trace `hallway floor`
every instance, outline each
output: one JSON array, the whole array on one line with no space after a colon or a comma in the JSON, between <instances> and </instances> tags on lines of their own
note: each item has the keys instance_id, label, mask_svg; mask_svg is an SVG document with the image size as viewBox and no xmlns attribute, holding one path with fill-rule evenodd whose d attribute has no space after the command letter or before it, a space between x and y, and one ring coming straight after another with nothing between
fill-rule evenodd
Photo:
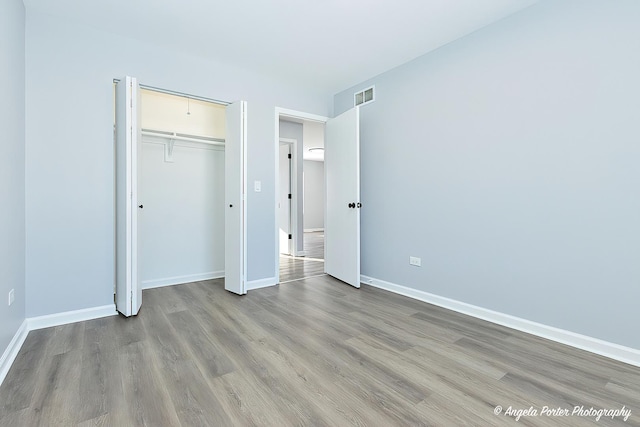
<instances>
[{"instance_id":1,"label":"hallway floor","mask_svg":"<svg viewBox=\"0 0 640 427\"><path fill-rule=\"evenodd\" d=\"M304 235L304 250L307 256L301 257L296 257L280 254L280 283L283 283L304 278L316 276L324 274L324 232L306 232Z\"/></svg>"}]
</instances>

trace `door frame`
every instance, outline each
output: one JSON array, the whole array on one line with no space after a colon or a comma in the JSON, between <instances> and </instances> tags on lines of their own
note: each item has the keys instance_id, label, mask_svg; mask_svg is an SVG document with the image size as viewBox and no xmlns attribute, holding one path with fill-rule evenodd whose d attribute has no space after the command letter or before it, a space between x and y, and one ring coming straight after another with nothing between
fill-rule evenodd
<instances>
[{"instance_id":1,"label":"door frame","mask_svg":"<svg viewBox=\"0 0 640 427\"><path fill-rule=\"evenodd\" d=\"M243 261L243 273L246 284L247 256L247 252L246 189L247 159L247 152L248 144L245 143L243 150L243 180L244 192L242 196L244 212L242 226L244 229L242 233ZM177 96L209 102L225 106L232 104L231 102L223 101L219 100L156 87L143 84L135 77L138 88ZM118 179L122 179L121 174L117 166L118 161L116 152L117 144L117 114L113 116L114 135L113 140L114 156L113 160L114 164L114 215L117 215L118 186L116 184ZM117 273L118 245L117 239L118 231L117 221L114 221L114 231L113 235L114 243L114 285L113 289L114 293L114 303L117 297L117 283L118 277ZM115 95L117 90L116 85L123 80L120 78L113 78L114 102L114 109L117 108ZM136 167L136 176L131 178L137 179L139 172ZM246 136L246 108L244 122ZM140 213L136 207L134 210L136 216ZM135 159L138 163L141 159ZM139 281L138 285L141 286L141 282ZM135 253L134 257L138 257Z\"/></svg>"},{"instance_id":2,"label":"door frame","mask_svg":"<svg viewBox=\"0 0 640 427\"><path fill-rule=\"evenodd\" d=\"M275 171L274 175L275 189L274 209L275 215L274 229L275 243L274 262L275 270L276 284L280 284L280 277L279 273L280 269L279 232L279 210L278 206L280 199L279 160L279 148L281 140L288 140L280 137L279 123L281 118L291 118L301 120L313 121L325 124L329 119L328 117L304 112L276 107L275 110L275 136L274 140L275 154ZM297 193L297 184L295 179L293 181L295 187L292 188L293 194ZM294 167L297 174L297 162L293 161ZM293 252L295 255L295 237ZM294 203L293 198L297 196L292 196L292 206ZM294 220L297 221L297 214ZM295 145L293 149L298 149ZM295 205L297 210L297 202ZM292 220L292 228L294 224ZM328 231L325 228L325 233ZM294 155L291 156L295 159Z\"/></svg>"}]
</instances>

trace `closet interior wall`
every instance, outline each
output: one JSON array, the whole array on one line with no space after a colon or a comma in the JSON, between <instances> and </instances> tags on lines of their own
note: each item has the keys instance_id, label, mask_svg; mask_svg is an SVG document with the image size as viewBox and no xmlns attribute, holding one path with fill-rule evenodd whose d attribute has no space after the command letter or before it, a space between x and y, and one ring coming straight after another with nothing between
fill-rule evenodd
<instances>
[{"instance_id":1,"label":"closet interior wall","mask_svg":"<svg viewBox=\"0 0 640 427\"><path fill-rule=\"evenodd\" d=\"M140 227L139 233L140 278L143 288L151 288L220 277L224 277L224 158L225 112L224 106L199 100L142 89L141 109L142 153L139 166L140 176Z\"/></svg>"}]
</instances>

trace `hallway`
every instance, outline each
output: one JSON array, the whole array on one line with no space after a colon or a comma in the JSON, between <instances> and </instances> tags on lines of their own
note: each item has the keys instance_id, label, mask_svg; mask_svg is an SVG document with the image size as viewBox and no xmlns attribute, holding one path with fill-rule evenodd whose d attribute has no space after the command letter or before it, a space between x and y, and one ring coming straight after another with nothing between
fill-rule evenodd
<instances>
[{"instance_id":1,"label":"hallway","mask_svg":"<svg viewBox=\"0 0 640 427\"><path fill-rule=\"evenodd\" d=\"M304 250L307 256L301 257L296 257L280 254L280 283L284 283L295 280L324 274L324 231L318 232L304 232Z\"/></svg>"}]
</instances>

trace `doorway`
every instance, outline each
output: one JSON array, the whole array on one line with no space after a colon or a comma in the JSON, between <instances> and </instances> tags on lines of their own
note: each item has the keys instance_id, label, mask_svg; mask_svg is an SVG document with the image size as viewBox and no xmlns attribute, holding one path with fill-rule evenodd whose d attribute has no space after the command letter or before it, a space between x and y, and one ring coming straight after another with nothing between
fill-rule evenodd
<instances>
[{"instance_id":1,"label":"doorway","mask_svg":"<svg viewBox=\"0 0 640 427\"><path fill-rule=\"evenodd\" d=\"M325 124L307 120L303 124L303 216L304 248L306 259L320 259L324 260L325 226L325 171L324 152Z\"/></svg>"},{"instance_id":2,"label":"doorway","mask_svg":"<svg viewBox=\"0 0 640 427\"><path fill-rule=\"evenodd\" d=\"M191 95L149 87L140 86L135 78L128 77L116 82L116 198L116 273L115 296L117 310L126 316L136 315L142 303L142 289L225 277L225 289L238 294L245 294L246 262L246 141L246 104L241 101L230 104Z\"/></svg>"},{"instance_id":3,"label":"doorway","mask_svg":"<svg viewBox=\"0 0 640 427\"><path fill-rule=\"evenodd\" d=\"M320 151L324 151L324 199L323 203L324 221L324 233L321 235L324 257L315 261L323 263L322 272L330 275L355 288L360 288L360 212L363 205L360 199L360 108L355 107L331 119L321 116L278 108L275 109L276 130L275 149L279 152L282 133L281 124L291 122L301 124L314 123L322 129L322 140L324 145ZM275 225L276 237L276 257L275 261L278 284L309 277L320 271L318 267L305 271L305 266L314 260L310 257L293 256L290 261L292 274L287 276L288 271L281 268L281 261L284 256L279 253L279 211L281 207L279 203L279 160L280 156L276 155L276 221ZM306 263L296 266L295 261ZM302 162L299 154L296 162ZM296 179L301 180L300 173ZM312 147L306 147L310 152Z\"/></svg>"},{"instance_id":4,"label":"doorway","mask_svg":"<svg viewBox=\"0 0 640 427\"><path fill-rule=\"evenodd\" d=\"M324 274L324 157L323 153L324 143L324 122L316 116L311 117L293 116L286 113L277 116L279 151L277 168L278 178L278 248L277 270L280 284Z\"/></svg>"}]
</instances>

